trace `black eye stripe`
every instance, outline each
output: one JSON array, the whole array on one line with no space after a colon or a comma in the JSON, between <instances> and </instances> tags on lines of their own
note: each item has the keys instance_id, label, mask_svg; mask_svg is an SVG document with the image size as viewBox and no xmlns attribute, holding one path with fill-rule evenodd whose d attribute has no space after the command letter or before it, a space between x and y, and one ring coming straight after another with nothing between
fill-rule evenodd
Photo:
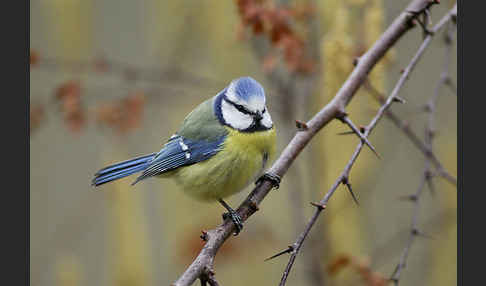
<instances>
[{"instance_id":1,"label":"black eye stripe","mask_svg":"<svg viewBox=\"0 0 486 286\"><path fill-rule=\"evenodd\" d=\"M257 113L250 111L243 106L236 103L230 100L226 97L224 97L223 100L235 107L238 111L242 112L242 113L254 116L258 115L257 114ZM266 106L261 113L263 115L267 110L266 111Z\"/></svg>"},{"instance_id":2,"label":"black eye stripe","mask_svg":"<svg viewBox=\"0 0 486 286\"><path fill-rule=\"evenodd\" d=\"M255 115L255 113L251 112L241 105L237 104L236 103L232 101L227 98L224 98L224 100L236 108L236 109L245 114L251 115Z\"/></svg>"}]
</instances>

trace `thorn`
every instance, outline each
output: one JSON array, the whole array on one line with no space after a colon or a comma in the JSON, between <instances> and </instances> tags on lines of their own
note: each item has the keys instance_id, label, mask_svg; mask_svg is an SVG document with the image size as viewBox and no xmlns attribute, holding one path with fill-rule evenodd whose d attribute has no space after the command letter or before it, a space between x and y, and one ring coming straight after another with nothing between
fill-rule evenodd
<instances>
[{"instance_id":1,"label":"thorn","mask_svg":"<svg viewBox=\"0 0 486 286\"><path fill-rule=\"evenodd\" d=\"M446 76L444 79L444 84L447 85L452 85L452 81L450 76Z\"/></svg>"},{"instance_id":2,"label":"thorn","mask_svg":"<svg viewBox=\"0 0 486 286\"><path fill-rule=\"evenodd\" d=\"M452 42L452 38L449 33L446 33L444 36L444 42L446 45L450 45Z\"/></svg>"},{"instance_id":3,"label":"thorn","mask_svg":"<svg viewBox=\"0 0 486 286\"><path fill-rule=\"evenodd\" d=\"M388 279L391 281L395 281L393 282L398 283L398 279L396 277L395 279L395 274L396 276L401 266L400 262L399 264L396 265L394 270L390 278Z\"/></svg>"},{"instance_id":4,"label":"thorn","mask_svg":"<svg viewBox=\"0 0 486 286\"><path fill-rule=\"evenodd\" d=\"M207 242L209 238L207 231L203 230L201 231L202 233L200 236L200 237L203 241Z\"/></svg>"},{"instance_id":5,"label":"thorn","mask_svg":"<svg viewBox=\"0 0 486 286\"><path fill-rule=\"evenodd\" d=\"M403 74L405 71L406 70L402 68L400 71L400 74Z\"/></svg>"},{"instance_id":6,"label":"thorn","mask_svg":"<svg viewBox=\"0 0 486 286\"><path fill-rule=\"evenodd\" d=\"M341 122L346 123L345 121L345 117L346 119L348 115L348 113L347 113L343 110L339 110L337 113L336 118L341 121Z\"/></svg>"},{"instance_id":7,"label":"thorn","mask_svg":"<svg viewBox=\"0 0 486 286\"><path fill-rule=\"evenodd\" d=\"M429 137L431 139L435 137L436 133L434 130L430 129L428 131L427 129L427 134Z\"/></svg>"},{"instance_id":8,"label":"thorn","mask_svg":"<svg viewBox=\"0 0 486 286\"><path fill-rule=\"evenodd\" d=\"M401 201L405 200L414 202L417 201L418 198L417 195L413 194L411 195L401 196L400 195L399 200L403 200Z\"/></svg>"},{"instance_id":9,"label":"thorn","mask_svg":"<svg viewBox=\"0 0 486 286\"><path fill-rule=\"evenodd\" d=\"M368 140L363 134L365 130L362 130L366 128L360 127L360 130L358 130L358 129L347 116L342 116L344 117L337 118L341 121L345 123L353 130L355 134L357 134L360 138L375 154L380 160L381 158L379 154L378 154L376 150L371 144Z\"/></svg>"},{"instance_id":10,"label":"thorn","mask_svg":"<svg viewBox=\"0 0 486 286\"><path fill-rule=\"evenodd\" d=\"M294 251L294 247L289 245L287 249L280 252L264 260L264 261L268 261L284 254L289 253L293 251Z\"/></svg>"},{"instance_id":11,"label":"thorn","mask_svg":"<svg viewBox=\"0 0 486 286\"><path fill-rule=\"evenodd\" d=\"M453 14L452 16L451 14L451 19L454 24L458 23L457 22L457 14Z\"/></svg>"},{"instance_id":12,"label":"thorn","mask_svg":"<svg viewBox=\"0 0 486 286\"><path fill-rule=\"evenodd\" d=\"M304 122L297 120L295 120L296 126L299 131L303 131L308 130L308 125Z\"/></svg>"},{"instance_id":13,"label":"thorn","mask_svg":"<svg viewBox=\"0 0 486 286\"><path fill-rule=\"evenodd\" d=\"M343 132L337 133L337 135L348 135L356 133L353 131L347 131Z\"/></svg>"},{"instance_id":14,"label":"thorn","mask_svg":"<svg viewBox=\"0 0 486 286\"><path fill-rule=\"evenodd\" d=\"M360 125L359 128L360 131L363 135L366 131L366 126Z\"/></svg>"},{"instance_id":15,"label":"thorn","mask_svg":"<svg viewBox=\"0 0 486 286\"><path fill-rule=\"evenodd\" d=\"M415 228L413 230L412 228L411 234L415 236L420 236L426 238L433 239L433 237L422 232Z\"/></svg>"},{"instance_id":16,"label":"thorn","mask_svg":"<svg viewBox=\"0 0 486 286\"><path fill-rule=\"evenodd\" d=\"M445 83L448 88L449 86L449 89L453 94L457 96L457 89L455 85L450 78L449 76L448 78L447 78Z\"/></svg>"},{"instance_id":17,"label":"thorn","mask_svg":"<svg viewBox=\"0 0 486 286\"><path fill-rule=\"evenodd\" d=\"M326 205L324 204L313 202L311 202L309 203L320 210L324 210L326 207Z\"/></svg>"},{"instance_id":18,"label":"thorn","mask_svg":"<svg viewBox=\"0 0 486 286\"><path fill-rule=\"evenodd\" d=\"M359 62L359 57L356 57L354 58L352 64L353 62L353 66L357 66Z\"/></svg>"},{"instance_id":19,"label":"thorn","mask_svg":"<svg viewBox=\"0 0 486 286\"><path fill-rule=\"evenodd\" d=\"M341 181L344 185L346 185L355 203L359 206L359 203L351 187L351 184L349 182L348 177L343 177Z\"/></svg>"},{"instance_id":20,"label":"thorn","mask_svg":"<svg viewBox=\"0 0 486 286\"><path fill-rule=\"evenodd\" d=\"M411 230L411 234L414 235L418 235L419 233L419 231L418 230L414 228L414 229Z\"/></svg>"},{"instance_id":21,"label":"thorn","mask_svg":"<svg viewBox=\"0 0 486 286\"><path fill-rule=\"evenodd\" d=\"M393 101L396 102L402 103L403 104L407 102L404 100L404 99L397 96L395 96L394 98L393 96Z\"/></svg>"}]
</instances>

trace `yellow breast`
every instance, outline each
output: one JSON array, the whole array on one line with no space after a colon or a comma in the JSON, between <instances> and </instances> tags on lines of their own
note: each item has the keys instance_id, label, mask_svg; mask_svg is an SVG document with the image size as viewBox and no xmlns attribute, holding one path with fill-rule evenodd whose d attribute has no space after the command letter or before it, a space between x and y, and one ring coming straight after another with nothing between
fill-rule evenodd
<instances>
[{"instance_id":1,"label":"yellow breast","mask_svg":"<svg viewBox=\"0 0 486 286\"><path fill-rule=\"evenodd\" d=\"M275 153L276 139L275 129L273 128L267 131L263 131L250 133L245 133L226 127L229 133L222 147L222 150L208 160L195 164L177 169L174 173L174 177L178 183L187 194L201 200L215 200L229 196L240 191L256 180L263 170L266 163L272 159Z\"/></svg>"}]
</instances>

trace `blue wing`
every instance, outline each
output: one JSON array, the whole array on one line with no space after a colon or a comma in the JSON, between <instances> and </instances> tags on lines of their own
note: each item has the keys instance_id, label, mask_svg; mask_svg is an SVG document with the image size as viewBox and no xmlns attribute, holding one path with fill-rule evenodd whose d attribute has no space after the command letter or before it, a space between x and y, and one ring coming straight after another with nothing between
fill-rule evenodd
<instances>
[{"instance_id":1,"label":"blue wing","mask_svg":"<svg viewBox=\"0 0 486 286\"><path fill-rule=\"evenodd\" d=\"M208 159L220 151L226 136L219 137L216 141L196 140L191 140L179 135L174 135L156 155L143 172L132 184L133 185L142 180L148 177L155 176L177 168L183 166L194 164Z\"/></svg>"}]
</instances>

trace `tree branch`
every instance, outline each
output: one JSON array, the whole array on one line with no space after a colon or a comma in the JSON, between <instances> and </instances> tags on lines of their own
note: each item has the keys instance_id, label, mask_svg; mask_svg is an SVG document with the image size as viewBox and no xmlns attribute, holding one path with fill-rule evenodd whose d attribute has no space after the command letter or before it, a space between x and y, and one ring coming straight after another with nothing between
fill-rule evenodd
<instances>
[{"instance_id":1,"label":"tree branch","mask_svg":"<svg viewBox=\"0 0 486 286\"><path fill-rule=\"evenodd\" d=\"M424 171L417 191L412 195L407 198L414 203L410 234L406 245L401 255L399 262L391 276L390 280L394 282L395 286L399 284L401 273L406 266L406 262L408 258L412 244L415 240L416 236L423 234L418 229L418 223L419 203L422 192L427 182L430 191L434 193L434 186L432 181L433 177L431 170L431 163L432 161L430 157L426 157ZM451 40L452 42L453 25L451 25L446 33L446 41L445 39L446 49L443 70L440 76L440 78L435 88L434 93L429 100L427 104L428 120L425 130L425 142L427 149L432 151L434 135L435 135L435 117L437 101L439 97L441 86L446 86L449 78L449 68L452 51ZM455 5L453 9L457 9Z\"/></svg>"},{"instance_id":2,"label":"tree branch","mask_svg":"<svg viewBox=\"0 0 486 286\"><path fill-rule=\"evenodd\" d=\"M324 197L317 205L316 210L303 231L292 246L293 250L291 256L282 276L280 286L285 285L288 276L297 255L305 239L315 223L318 217L330 199L337 189L342 184L347 185L351 168L352 168L364 145L364 139L357 146L351 158L346 165L344 169L335 181ZM363 137L367 138L371 132L376 126L379 121L387 111L392 103L396 102L397 95L413 70L421 56L430 42L432 35L439 30L452 18L451 15L455 15L456 7L455 5L454 8L442 18L440 22L436 25L426 37L416 53L408 65L403 72L397 83L393 89L390 96L380 108L375 116L365 128ZM430 174L430 170L428 168L424 174ZM430 176L427 176L426 180L430 180Z\"/></svg>"},{"instance_id":3,"label":"tree branch","mask_svg":"<svg viewBox=\"0 0 486 286\"><path fill-rule=\"evenodd\" d=\"M331 121L344 112L347 105L353 98L358 88L362 85L368 74L375 65L385 54L412 26L410 22L434 3L427 0L413 0L408 6L393 22L368 51L361 57L353 71L333 99L310 120L306 123L308 127L305 131L298 131L270 169L269 172L283 177L295 159L314 136L319 131ZM177 286L190 285L203 274L204 269L212 266L216 254L221 246L234 231L234 226L231 220L226 220L223 224L207 232L207 242L193 262L186 270L173 284ZM272 185L270 181L264 181L255 188L236 210L244 222L257 210L259 205L271 189ZM372 122L366 132L366 137L378 121ZM361 150L363 143L359 142L361 147L356 150Z\"/></svg>"},{"instance_id":4,"label":"tree branch","mask_svg":"<svg viewBox=\"0 0 486 286\"><path fill-rule=\"evenodd\" d=\"M427 146L411 128L407 122L403 120L390 109L385 112L385 116L398 128L406 135L419 151L423 153L426 158L427 156L433 165L434 165L439 176L443 177L447 181L455 186L457 185L457 179L446 170L441 163L435 154ZM371 94L382 104L385 102L385 98L368 80L363 84Z\"/></svg>"}]
</instances>

